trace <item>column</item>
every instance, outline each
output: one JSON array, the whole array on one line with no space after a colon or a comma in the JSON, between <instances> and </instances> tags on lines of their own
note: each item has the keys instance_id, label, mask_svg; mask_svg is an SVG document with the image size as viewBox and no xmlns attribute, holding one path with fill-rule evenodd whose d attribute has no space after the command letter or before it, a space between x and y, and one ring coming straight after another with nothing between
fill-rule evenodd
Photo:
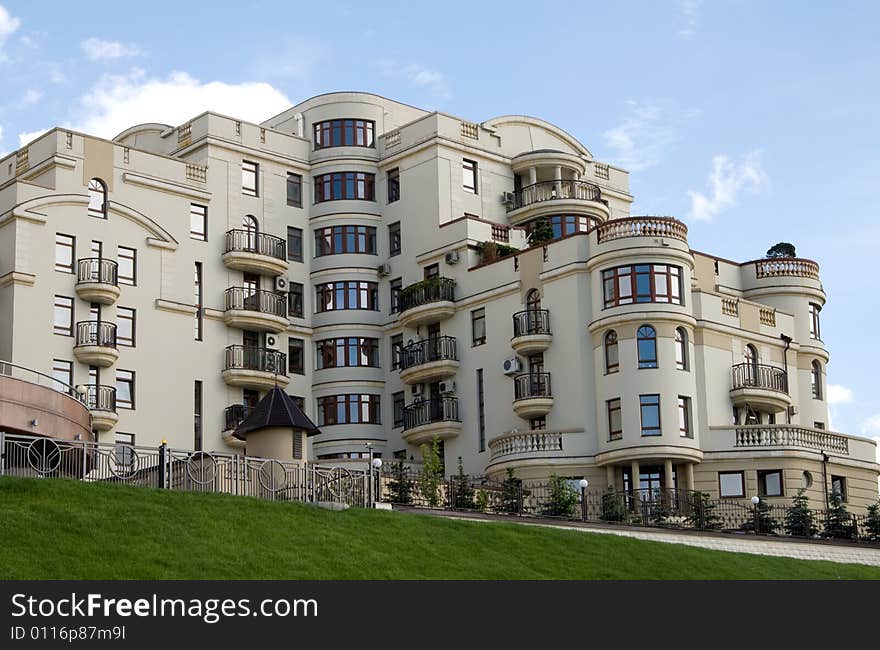
<instances>
[{"instance_id":1,"label":"column","mask_svg":"<svg viewBox=\"0 0 880 650\"><path fill-rule=\"evenodd\" d=\"M534 185L537 181L537 170L535 166L529 168L529 185Z\"/></svg>"},{"instance_id":2,"label":"column","mask_svg":"<svg viewBox=\"0 0 880 650\"><path fill-rule=\"evenodd\" d=\"M640 482L640 468L638 460L632 460L631 463L631 489L634 491L638 490Z\"/></svg>"},{"instance_id":3,"label":"column","mask_svg":"<svg viewBox=\"0 0 880 650\"><path fill-rule=\"evenodd\" d=\"M673 480L673 467L671 459L666 459L664 462L664 487L669 490L674 489L675 486Z\"/></svg>"},{"instance_id":4,"label":"column","mask_svg":"<svg viewBox=\"0 0 880 650\"><path fill-rule=\"evenodd\" d=\"M610 464L606 466L606 487L610 486L616 490L615 467Z\"/></svg>"},{"instance_id":5,"label":"column","mask_svg":"<svg viewBox=\"0 0 880 650\"><path fill-rule=\"evenodd\" d=\"M554 184L555 196L561 198L562 196L562 167L558 165L554 167L554 176L555 182Z\"/></svg>"},{"instance_id":6,"label":"column","mask_svg":"<svg viewBox=\"0 0 880 650\"><path fill-rule=\"evenodd\" d=\"M686 473L686 488L689 490L695 490L694 475L694 463L688 463L684 465Z\"/></svg>"}]
</instances>

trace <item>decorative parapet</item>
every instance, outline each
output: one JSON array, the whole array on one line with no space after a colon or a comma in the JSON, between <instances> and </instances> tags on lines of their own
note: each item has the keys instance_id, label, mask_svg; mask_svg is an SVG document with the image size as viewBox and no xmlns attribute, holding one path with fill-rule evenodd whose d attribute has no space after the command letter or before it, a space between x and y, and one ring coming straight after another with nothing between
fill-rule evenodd
<instances>
[{"instance_id":1,"label":"decorative parapet","mask_svg":"<svg viewBox=\"0 0 880 650\"><path fill-rule=\"evenodd\" d=\"M472 139L479 139L479 128L477 124L469 122L461 121L461 136Z\"/></svg>"},{"instance_id":2,"label":"decorative parapet","mask_svg":"<svg viewBox=\"0 0 880 650\"><path fill-rule=\"evenodd\" d=\"M646 216L642 217L632 217L610 220L597 226L597 236L599 243L623 238L648 236L655 237L667 237L687 242L687 226L676 219L669 217L659 217Z\"/></svg>"},{"instance_id":3,"label":"decorative parapet","mask_svg":"<svg viewBox=\"0 0 880 650\"><path fill-rule=\"evenodd\" d=\"M734 447L746 448L779 447L799 448L820 451L826 451L849 455L849 442L846 436L840 434L818 429L807 428L793 425L751 425L736 427L735 433Z\"/></svg>"},{"instance_id":4,"label":"decorative parapet","mask_svg":"<svg viewBox=\"0 0 880 650\"><path fill-rule=\"evenodd\" d=\"M785 277L801 277L819 280L819 267L817 263L811 260L798 258L769 258L755 261L756 278L762 278Z\"/></svg>"},{"instance_id":5,"label":"decorative parapet","mask_svg":"<svg viewBox=\"0 0 880 650\"><path fill-rule=\"evenodd\" d=\"M498 437L489 442L491 457L490 462L505 456L524 453L541 453L553 451L563 451L563 431L528 431L526 432L511 432Z\"/></svg>"}]
</instances>

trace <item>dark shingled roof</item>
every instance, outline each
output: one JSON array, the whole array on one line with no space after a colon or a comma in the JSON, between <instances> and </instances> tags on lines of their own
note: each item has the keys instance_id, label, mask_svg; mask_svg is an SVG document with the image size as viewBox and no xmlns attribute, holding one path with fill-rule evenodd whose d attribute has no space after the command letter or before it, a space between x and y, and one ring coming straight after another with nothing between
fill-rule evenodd
<instances>
[{"instance_id":1,"label":"dark shingled roof","mask_svg":"<svg viewBox=\"0 0 880 650\"><path fill-rule=\"evenodd\" d=\"M307 436L320 434L320 430L314 424L302 411L293 399L276 385L273 389L269 391L237 428L233 435L240 440L245 440L247 433L271 427L277 427L297 429L305 432Z\"/></svg>"}]
</instances>

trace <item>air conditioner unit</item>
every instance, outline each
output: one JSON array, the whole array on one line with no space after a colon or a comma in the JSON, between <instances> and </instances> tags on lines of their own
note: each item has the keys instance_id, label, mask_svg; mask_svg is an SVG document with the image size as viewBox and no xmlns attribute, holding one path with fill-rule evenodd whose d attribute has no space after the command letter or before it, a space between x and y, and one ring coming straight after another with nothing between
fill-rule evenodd
<instances>
[{"instance_id":1,"label":"air conditioner unit","mask_svg":"<svg viewBox=\"0 0 880 650\"><path fill-rule=\"evenodd\" d=\"M391 272L391 267L389 263L380 264L377 268L377 272L380 277L388 276Z\"/></svg>"},{"instance_id":2,"label":"air conditioner unit","mask_svg":"<svg viewBox=\"0 0 880 650\"><path fill-rule=\"evenodd\" d=\"M288 290L289 282L287 278L282 276L277 276L275 279L275 291L285 292Z\"/></svg>"},{"instance_id":3,"label":"air conditioner unit","mask_svg":"<svg viewBox=\"0 0 880 650\"><path fill-rule=\"evenodd\" d=\"M502 192L502 203L506 205L513 205L515 200L515 196L513 192Z\"/></svg>"},{"instance_id":4,"label":"air conditioner unit","mask_svg":"<svg viewBox=\"0 0 880 650\"><path fill-rule=\"evenodd\" d=\"M459 252L457 251L450 251L445 254L445 262L450 265L453 265L458 263L460 259Z\"/></svg>"},{"instance_id":5,"label":"air conditioner unit","mask_svg":"<svg viewBox=\"0 0 880 650\"><path fill-rule=\"evenodd\" d=\"M266 338L266 347L269 348L275 348L276 344L276 337L272 335L267 335Z\"/></svg>"},{"instance_id":6,"label":"air conditioner unit","mask_svg":"<svg viewBox=\"0 0 880 650\"><path fill-rule=\"evenodd\" d=\"M502 364L502 369L505 375L513 375L519 373L521 369L521 363L519 357L510 357L512 358L505 359Z\"/></svg>"},{"instance_id":7,"label":"air conditioner unit","mask_svg":"<svg viewBox=\"0 0 880 650\"><path fill-rule=\"evenodd\" d=\"M454 380L448 380L439 382L439 393L446 395L455 393L456 389L456 384Z\"/></svg>"},{"instance_id":8,"label":"air conditioner unit","mask_svg":"<svg viewBox=\"0 0 880 650\"><path fill-rule=\"evenodd\" d=\"M788 409L789 415L796 415L798 412L798 407L795 405L790 405Z\"/></svg>"},{"instance_id":9,"label":"air conditioner unit","mask_svg":"<svg viewBox=\"0 0 880 650\"><path fill-rule=\"evenodd\" d=\"M423 394L423 388L422 384L414 384L411 388L411 394L414 401L421 401Z\"/></svg>"}]
</instances>

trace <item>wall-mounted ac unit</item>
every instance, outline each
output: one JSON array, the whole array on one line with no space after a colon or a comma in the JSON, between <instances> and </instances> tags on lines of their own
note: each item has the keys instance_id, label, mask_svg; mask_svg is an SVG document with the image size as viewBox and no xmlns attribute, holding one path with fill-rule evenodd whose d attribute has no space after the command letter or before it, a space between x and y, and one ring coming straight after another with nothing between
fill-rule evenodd
<instances>
[{"instance_id":1,"label":"wall-mounted ac unit","mask_svg":"<svg viewBox=\"0 0 880 650\"><path fill-rule=\"evenodd\" d=\"M510 357L512 358L505 359L502 364L502 369L505 375L513 375L519 373L521 369L521 363L519 357Z\"/></svg>"},{"instance_id":2,"label":"wall-mounted ac unit","mask_svg":"<svg viewBox=\"0 0 880 650\"><path fill-rule=\"evenodd\" d=\"M514 205L515 198L515 194L512 192L503 192L501 200L503 204L510 206Z\"/></svg>"},{"instance_id":3,"label":"wall-mounted ac unit","mask_svg":"<svg viewBox=\"0 0 880 650\"><path fill-rule=\"evenodd\" d=\"M456 389L456 384L454 380L448 380L439 382L439 393L446 395L455 393Z\"/></svg>"},{"instance_id":4,"label":"wall-mounted ac unit","mask_svg":"<svg viewBox=\"0 0 880 650\"><path fill-rule=\"evenodd\" d=\"M267 335L265 340L266 344L266 347L269 348L275 349L277 343L276 336L272 335Z\"/></svg>"},{"instance_id":5,"label":"wall-mounted ac unit","mask_svg":"<svg viewBox=\"0 0 880 650\"><path fill-rule=\"evenodd\" d=\"M288 290L289 282L287 278L283 276L276 276L275 279L275 291L285 292Z\"/></svg>"},{"instance_id":6,"label":"wall-mounted ac unit","mask_svg":"<svg viewBox=\"0 0 880 650\"><path fill-rule=\"evenodd\" d=\"M423 397L423 384L414 384L411 388L411 394L413 398L413 401L421 401Z\"/></svg>"},{"instance_id":7,"label":"wall-mounted ac unit","mask_svg":"<svg viewBox=\"0 0 880 650\"><path fill-rule=\"evenodd\" d=\"M789 415L796 415L798 412L798 407L795 405L790 405L788 409L789 413Z\"/></svg>"},{"instance_id":8,"label":"wall-mounted ac unit","mask_svg":"<svg viewBox=\"0 0 880 650\"><path fill-rule=\"evenodd\" d=\"M445 262L450 265L454 265L459 263L460 257L458 251L450 251L445 254Z\"/></svg>"},{"instance_id":9,"label":"wall-mounted ac unit","mask_svg":"<svg viewBox=\"0 0 880 650\"><path fill-rule=\"evenodd\" d=\"M388 276L391 272L391 266L387 263L382 264L378 265L377 270L378 276L383 277Z\"/></svg>"}]
</instances>

